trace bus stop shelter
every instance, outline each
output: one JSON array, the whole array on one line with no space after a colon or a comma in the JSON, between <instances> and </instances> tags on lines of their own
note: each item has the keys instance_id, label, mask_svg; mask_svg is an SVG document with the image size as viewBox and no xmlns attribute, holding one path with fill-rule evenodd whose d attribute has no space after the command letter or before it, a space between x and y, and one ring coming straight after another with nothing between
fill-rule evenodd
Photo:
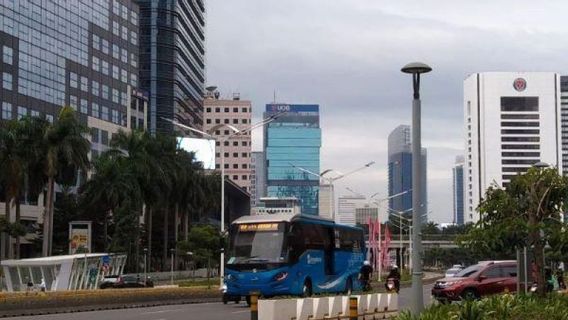
<instances>
[{"instance_id":1,"label":"bus stop shelter","mask_svg":"<svg viewBox=\"0 0 568 320\"><path fill-rule=\"evenodd\" d=\"M122 274L126 260L126 255L101 253L88 253L82 254L55 256L15 260L5 260L1 262L6 280L6 287L8 292L26 291L30 281L37 288L44 279L47 291L84 290L97 289L101 280L106 275L118 275Z\"/></svg>"}]
</instances>

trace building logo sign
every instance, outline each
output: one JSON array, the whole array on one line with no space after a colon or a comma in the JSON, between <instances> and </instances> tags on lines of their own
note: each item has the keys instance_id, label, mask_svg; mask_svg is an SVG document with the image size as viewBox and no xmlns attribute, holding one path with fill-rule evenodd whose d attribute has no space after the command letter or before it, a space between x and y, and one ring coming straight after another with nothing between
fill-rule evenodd
<instances>
[{"instance_id":1,"label":"building logo sign","mask_svg":"<svg viewBox=\"0 0 568 320\"><path fill-rule=\"evenodd\" d=\"M526 82L526 80L522 78L518 78L514 80L513 85L514 89L517 91L521 92L525 90L527 85Z\"/></svg>"}]
</instances>

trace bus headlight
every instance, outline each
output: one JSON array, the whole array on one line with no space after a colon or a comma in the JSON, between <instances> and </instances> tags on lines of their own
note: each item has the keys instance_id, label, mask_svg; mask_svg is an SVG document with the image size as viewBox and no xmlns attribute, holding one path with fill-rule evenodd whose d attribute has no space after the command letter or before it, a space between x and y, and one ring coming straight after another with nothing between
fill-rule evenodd
<instances>
[{"instance_id":1,"label":"bus headlight","mask_svg":"<svg viewBox=\"0 0 568 320\"><path fill-rule=\"evenodd\" d=\"M274 276L274 280L277 281L282 281L286 279L288 275L288 273L286 272L280 272Z\"/></svg>"}]
</instances>

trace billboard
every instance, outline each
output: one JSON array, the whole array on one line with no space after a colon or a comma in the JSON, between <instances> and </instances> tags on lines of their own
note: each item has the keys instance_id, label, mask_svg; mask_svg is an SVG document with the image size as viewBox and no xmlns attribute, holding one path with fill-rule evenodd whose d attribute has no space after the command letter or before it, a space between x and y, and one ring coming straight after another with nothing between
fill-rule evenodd
<instances>
[{"instance_id":1,"label":"billboard","mask_svg":"<svg viewBox=\"0 0 568 320\"><path fill-rule=\"evenodd\" d=\"M179 148L184 150L188 152L194 152L197 161L202 162L204 169L215 169L215 140L209 139L205 139L182 137L178 137L177 141Z\"/></svg>"},{"instance_id":2,"label":"billboard","mask_svg":"<svg viewBox=\"0 0 568 320\"><path fill-rule=\"evenodd\" d=\"M77 253L80 249L80 253L91 252L91 221L73 221L69 223L69 254L73 254Z\"/></svg>"}]
</instances>

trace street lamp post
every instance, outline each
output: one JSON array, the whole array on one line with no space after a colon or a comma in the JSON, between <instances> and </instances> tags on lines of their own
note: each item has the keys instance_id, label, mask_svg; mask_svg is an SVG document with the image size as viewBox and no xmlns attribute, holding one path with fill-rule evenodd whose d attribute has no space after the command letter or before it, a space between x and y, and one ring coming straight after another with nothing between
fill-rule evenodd
<instances>
[{"instance_id":1,"label":"street lamp post","mask_svg":"<svg viewBox=\"0 0 568 320\"><path fill-rule=\"evenodd\" d=\"M219 143L220 149L221 184L221 224L220 229L221 237L225 237L225 189L224 182L225 178L224 157L224 143L235 136L245 134L255 129L271 122L275 120L286 112L282 112L271 116L263 120L244 129L240 130L233 126L228 124L220 124L213 127L207 132L202 131L167 118L162 117L162 119L167 121L178 127L203 135ZM223 126L227 127L233 131L233 133L221 139L212 135L211 133ZM220 287L222 287L224 279L224 248L221 248L220 257Z\"/></svg>"},{"instance_id":2,"label":"street lamp post","mask_svg":"<svg viewBox=\"0 0 568 320\"><path fill-rule=\"evenodd\" d=\"M399 242L400 246L399 253L399 257L401 264L401 270L403 266L403 261L402 250L403 246L402 235L402 221L404 220L409 223L409 247L412 242L410 239L411 235L410 231L410 227L412 222L412 220L404 217L403 214L407 212L412 211L412 208L401 212L397 211L395 211L389 208L392 214L399 218Z\"/></svg>"},{"instance_id":3,"label":"street lamp post","mask_svg":"<svg viewBox=\"0 0 568 320\"><path fill-rule=\"evenodd\" d=\"M171 285L175 284L174 283L174 257L175 249L171 248L170 250L171 258L171 271L170 269Z\"/></svg>"},{"instance_id":4,"label":"street lamp post","mask_svg":"<svg viewBox=\"0 0 568 320\"><path fill-rule=\"evenodd\" d=\"M144 254L144 285L146 288L147 278L147 258L148 248L144 248L143 250Z\"/></svg>"},{"instance_id":5,"label":"street lamp post","mask_svg":"<svg viewBox=\"0 0 568 320\"><path fill-rule=\"evenodd\" d=\"M402 72L412 74L413 86L413 101L412 124L412 187L413 217L413 223L415 231L413 235L414 249L412 253L413 272L412 273L412 298L413 304L411 309L414 315L418 315L424 308L422 274L423 276L421 256L422 251L421 238L421 215L419 211L423 202L421 198L421 182L423 174L421 171L421 103L419 90L420 88L420 74L432 71L431 67L423 63L417 62L406 64L401 70Z\"/></svg>"}]
</instances>

